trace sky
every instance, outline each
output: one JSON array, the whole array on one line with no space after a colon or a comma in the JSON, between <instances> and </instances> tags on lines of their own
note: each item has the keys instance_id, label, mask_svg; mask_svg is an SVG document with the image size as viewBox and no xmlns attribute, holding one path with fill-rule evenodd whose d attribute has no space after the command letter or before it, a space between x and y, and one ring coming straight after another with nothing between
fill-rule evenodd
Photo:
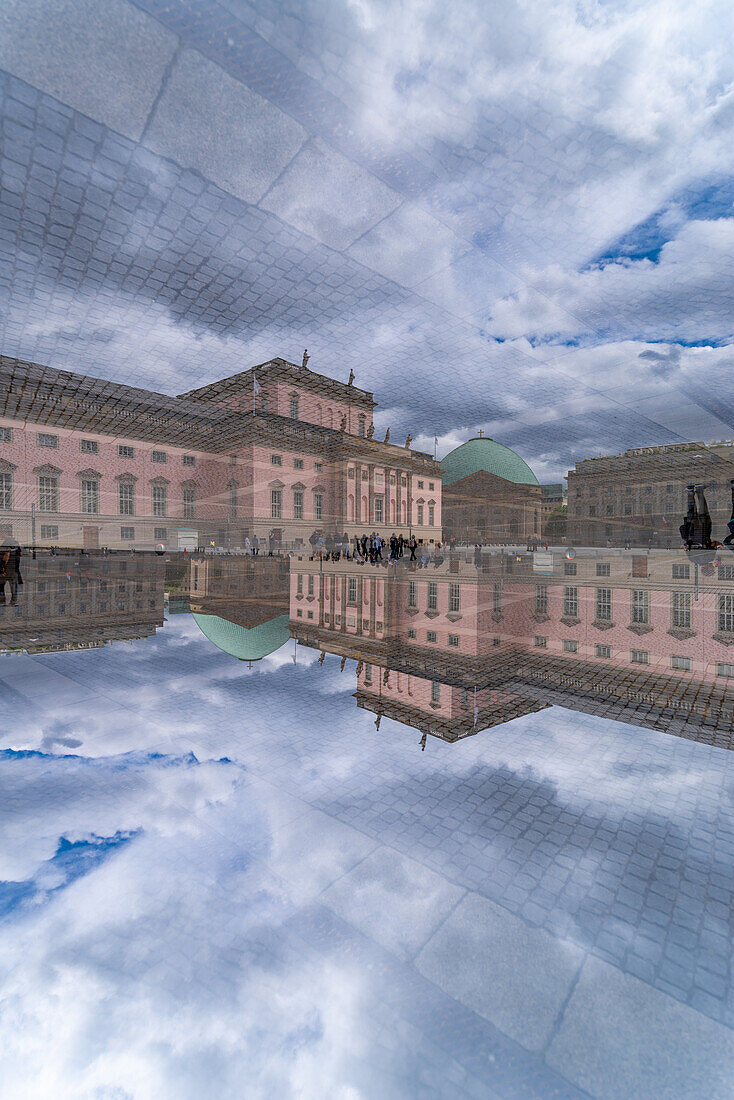
<instances>
[{"instance_id":1,"label":"sky","mask_svg":"<svg viewBox=\"0 0 734 1100\"><path fill-rule=\"evenodd\" d=\"M414 447L443 454L481 429L522 453L542 481L560 478L580 457L658 443L733 437L734 405L731 398L734 78L732 7L722 2L611 3L339 0L207 0L194 6L175 0L7 0L0 13L3 130L0 307L2 353L171 393L182 392L279 355L298 363L307 345L312 369L346 381L350 369L378 401L377 429L414 435Z\"/></svg>"},{"instance_id":2,"label":"sky","mask_svg":"<svg viewBox=\"0 0 734 1100\"><path fill-rule=\"evenodd\" d=\"M239 1097L299 1096L305 1100L532 1095L628 1095L725 1096L734 1060L734 1008L711 994L730 962L732 754L654 731L552 708L451 746L433 738L421 753L418 732L385 718L380 728L354 703L354 661L340 673L338 658L300 649L294 666L292 643L249 669L210 644L188 615L178 615L152 638L88 651L4 659L0 672L4 728L0 741L0 1022L3 1093L14 1100L153 1100L161 1095ZM591 1060L563 1027L541 1058L545 1032L571 994L578 965L607 969L596 986L604 1036ZM694 914L708 969L691 969L691 991L681 988L681 950L658 920L662 901L680 878L675 914ZM471 939L478 925L494 944L481 991L471 983L482 944ZM639 979L620 992L612 978L639 943ZM620 1004L637 1021L634 1041L613 1023ZM454 938L450 974L435 961L446 934ZM645 1031L645 1020L666 1020L664 1034ZM567 984L557 991L546 984L555 973ZM530 938L516 955L520 925Z\"/></svg>"}]
</instances>

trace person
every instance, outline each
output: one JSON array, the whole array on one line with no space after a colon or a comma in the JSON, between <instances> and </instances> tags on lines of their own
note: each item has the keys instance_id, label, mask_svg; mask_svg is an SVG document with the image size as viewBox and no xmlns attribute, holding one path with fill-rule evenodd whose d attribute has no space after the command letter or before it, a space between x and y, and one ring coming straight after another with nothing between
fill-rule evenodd
<instances>
[{"instance_id":1,"label":"person","mask_svg":"<svg viewBox=\"0 0 734 1100\"><path fill-rule=\"evenodd\" d=\"M422 751L426 751L425 750L427 739L427 734L428 733L424 732L419 743Z\"/></svg>"},{"instance_id":2,"label":"person","mask_svg":"<svg viewBox=\"0 0 734 1100\"><path fill-rule=\"evenodd\" d=\"M732 507L731 517L727 525L729 533L723 540L723 544L731 548L734 540L734 479L730 479L730 483Z\"/></svg>"},{"instance_id":3,"label":"person","mask_svg":"<svg viewBox=\"0 0 734 1100\"><path fill-rule=\"evenodd\" d=\"M362 556L365 560L368 555L368 540L367 535L363 533L361 540L361 549Z\"/></svg>"},{"instance_id":4,"label":"person","mask_svg":"<svg viewBox=\"0 0 734 1100\"><path fill-rule=\"evenodd\" d=\"M382 537L378 534L376 538L376 560L382 561L382 551L383 541Z\"/></svg>"},{"instance_id":5,"label":"person","mask_svg":"<svg viewBox=\"0 0 734 1100\"><path fill-rule=\"evenodd\" d=\"M711 537L712 523L704 492L704 486L700 485L688 484L687 489L687 513L679 529L686 550L690 551L695 546L705 549L711 549Z\"/></svg>"},{"instance_id":6,"label":"person","mask_svg":"<svg viewBox=\"0 0 734 1100\"><path fill-rule=\"evenodd\" d=\"M482 553L480 544L475 544L474 551L474 564L476 568L481 568L482 564Z\"/></svg>"},{"instance_id":7,"label":"person","mask_svg":"<svg viewBox=\"0 0 734 1100\"><path fill-rule=\"evenodd\" d=\"M252 552L253 556L257 556L259 553L259 540L257 535L253 533L252 544Z\"/></svg>"},{"instance_id":8,"label":"person","mask_svg":"<svg viewBox=\"0 0 734 1100\"><path fill-rule=\"evenodd\" d=\"M319 666L323 665L325 659L326 653L325 651L321 651L320 658L319 656L318 662Z\"/></svg>"},{"instance_id":9,"label":"person","mask_svg":"<svg viewBox=\"0 0 734 1100\"><path fill-rule=\"evenodd\" d=\"M244 548L246 553L249 553L251 545L250 539L247 535L244 540Z\"/></svg>"},{"instance_id":10,"label":"person","mask_svg":"<svg viewBox=\"0 0 734 1100\"><path fill-rule=\"evenodd\" d=\"M416 561L416 553L417 541L414 535L411 536L408 543L410 551L410 561Z\"/></svg>"}]
</instances>

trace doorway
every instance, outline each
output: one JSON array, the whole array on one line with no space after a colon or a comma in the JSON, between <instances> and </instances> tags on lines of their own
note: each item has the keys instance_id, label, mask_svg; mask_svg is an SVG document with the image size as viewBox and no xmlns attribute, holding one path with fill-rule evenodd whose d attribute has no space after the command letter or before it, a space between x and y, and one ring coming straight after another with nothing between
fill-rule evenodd
<instances>
[{"instance_id":1,"label":"doorway","mask_svg":"<svg viewBox=\"0 0 734 1100\"><path fill-rule=\"evenodd\" d=\"M83 535L83 547L86 549L99 549L99 528L95 526L84 526L82 531Z\"/></svg>"}]
</instances>

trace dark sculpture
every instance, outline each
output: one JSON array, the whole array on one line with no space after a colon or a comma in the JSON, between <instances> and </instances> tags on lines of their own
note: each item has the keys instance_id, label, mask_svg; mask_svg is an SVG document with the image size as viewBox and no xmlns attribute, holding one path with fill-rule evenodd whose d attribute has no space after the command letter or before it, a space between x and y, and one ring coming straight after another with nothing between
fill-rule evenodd
<instances>
[{"instance_id":1,"label":"dark sculpture","mask_svg":"<svg viewBox=\"0 0 734 1100\"><path fill-rule=\"evenodd\" d=\"M304 350L302 361L302 368L307 370L307 364L310 358L308 354L307 349Z\"/></svg>"},{"instance_id":2,"label":"dark sculpture","mask_svg":"<svg viewBox=\"0 0 734 1100\"><path fill-rule=\"evenodd\" d=\"M349 379L348 381L348 385L352 385L355 377L354 371L350 369Z\"/></svg>"},{"instance_id":3,"label":"dark sculpture","mask_svg":"<svg viewBox=\"0 0 734 1100\"><path fill-rule=\"evenodd\" d=\"M370 425L370 426L367 431L366 436L367 434L367 439L371 440L373 438L375 429L374 425Z\"/></svg>"},{"instance_id":4,"label":"dark sculpture","mask_svg":"<svg viewBox=\"0 0 734 1100\"><path fill-rule=\"evenodd\" d=\"M389 427L386 431L384 442L386 443L389 442L390 436L390 430Z\"/></svg>"},{"instance_id":5,"label":"dark sculpture","mask_svg":"<svg viewBox=\"0 0 734 1100\"><path fill-rule=\"evenodd\" d=\"M409 448L411 443L413 439L412 435L408 434L407 439L406 437L405 448Z\"/></svg>"}]
</instances>

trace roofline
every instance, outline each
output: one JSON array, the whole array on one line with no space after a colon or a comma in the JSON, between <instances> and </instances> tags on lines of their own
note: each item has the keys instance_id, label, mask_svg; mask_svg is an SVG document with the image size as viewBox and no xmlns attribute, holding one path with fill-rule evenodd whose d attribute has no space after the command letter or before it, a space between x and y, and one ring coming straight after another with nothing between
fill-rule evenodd
<instances>
[{"instance_id":1,"label":"roofline","mask_svg":"<svg viewBox=\"0 0 734 1100\"><path fill-rule=\"evenodd\" d=\"M178 395L178 397L195 400L206 400L208 396L213 398L238 386L246 385L252 378L255 371L263 371L269 373L285 372L290 376L296 375L298 381L310 381L316 389L320 388L337 392L350 398L354 403L373 408L378 406L371 392L315 372L279 357L275 357L243 371Z\"/></svg>"}]
</instances>

